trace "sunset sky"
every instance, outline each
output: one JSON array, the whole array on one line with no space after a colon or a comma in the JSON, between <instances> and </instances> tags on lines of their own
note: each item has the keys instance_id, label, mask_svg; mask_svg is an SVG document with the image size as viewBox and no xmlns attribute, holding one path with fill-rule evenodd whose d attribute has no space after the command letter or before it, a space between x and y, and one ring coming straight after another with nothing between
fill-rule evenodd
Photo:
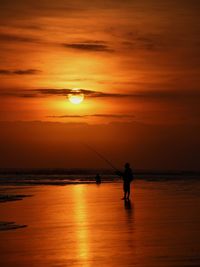
<instances>
[{"instance_id":1,"label":"sunset sky","mask_svg":"<svg viewBox=\"0 0 200 267\"><path fill-rule=\"evenodd\" d=\"M79 157L78 162L62 160L66 152L56 141L62 135L61 141L69 142L74 134L74 122L80 127L93 127L93 146L105 147L108 141L110 146L107 152L108 146L102 150L121 165L125 158L115 156L126 153L125 146L129 147L128 158L135 163L137 168L175 168L198 169L199 163L197 156L199 146L200 86L200 2L196 0L126 0L122 1L114 0L101 1L77 0L72 1L64 0L42 0L38 1L28 0L1 0L0 17L0 112L1 144L4 148L5 156L1 158L0 167L52 167L69 167L73 166L90 167L91 163ZM34 143L32 134L24 140L22 127L33 129L39 127L35 120L48 132L47 128L52 127L55 131L57 123L64 123L67 133L64 138L62 131L50 137L51 141L47 142L43 134L38 134L40 141ZM44 163L34 158L45 139L47 148L53 141L56 148L51 148L51 153L57 151L58 158L47 158ZM84 97L84 101L78 105L71 104L67 97L73 88L79 88ZM139 144L134 135L142 127L145 134ZM149 163L150 156L154 147L159 147L159 151ZM71 147L70 152L75 160L78 147ZM123 131L125 127L129 133L124 143L120 140L124 140ZM166 152L170 145L175 149L174 157L170 158L172 150ZM13 155L13 148L22 156L16 159ZM77 136L78 140L87 141L90 135L86 134L84 138ZM92 161L92 166L103 166L101 162ZM104 127L103 136L99 136L99 127ZM32 154L32 158L24 160L27 153ZM32 146L39 147L37 151L33 152ZM162 131L170 136L163 137ZM116 148L121 142L120 151ZM28 146L30 150L22 150ZM157 165L158 158L161 162ZM164 159L160 159L161 153ZM191 161L191 155L195 155Z\"/></svg>"}]
</instances>

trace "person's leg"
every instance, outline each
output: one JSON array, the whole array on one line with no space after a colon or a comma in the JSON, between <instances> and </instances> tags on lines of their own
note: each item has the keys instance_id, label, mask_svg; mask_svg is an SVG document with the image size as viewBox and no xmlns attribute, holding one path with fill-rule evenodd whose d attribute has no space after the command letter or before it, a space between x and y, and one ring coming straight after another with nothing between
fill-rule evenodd
<instances>
[{"instance_id":1,"label":"person's leg","mask_svg":"<svg viewBox=\"0 0 200 267\"><path fill-rule=\"evenodd\" d=\"M126 182L125 191L126 191L125 196L125 198L129 198L129 193L130 187L128 182Z\"/></svg>"},{"instance_id":2,"label":"person's leg","mask_svg":"<svg viewBox=\"0 0 200 267\"><path fill-rule=\"evenodd\" d=\"M123 183L123 189L124 195L122 199L122 200L126 198L126 192L125 183Z\"/></svg>"},{"instance_id":3,"label":"person's leg","mask_svg":"<svg viewBox=\"0 0 200 267\"><path fill-rule=\"evenodd\" d=\"M128 193L126 189L124 197L126 200L127 196L127 192Z\"/></svg>"},{"instance_id":4,"label":"person's leg","mask_svg":"<svg viewBox=\"0 0 200 267\"><path fill-rule=\"evenodd\" d=\"M127 187L127 199L129 199L130 195L130 182Z\"/></svg>"}]
</instances>

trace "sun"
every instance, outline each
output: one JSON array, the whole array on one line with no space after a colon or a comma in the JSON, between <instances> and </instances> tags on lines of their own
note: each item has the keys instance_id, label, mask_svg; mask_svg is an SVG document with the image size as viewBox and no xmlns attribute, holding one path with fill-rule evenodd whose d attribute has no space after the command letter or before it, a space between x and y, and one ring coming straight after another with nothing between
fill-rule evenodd
<instances>
[{"instance_id":1,"label":"sun","mask_svg":"<svg viewBox=\"0 0 200 267\"><path fill-rule=\"evenodd\" d=\"M75 105L82 103L84 99L84 94L79 91L81 90L77 89L73 89L71 93L67 95L69 96L68 97L69 101L73 104L77 104Z\"/></svg>"}]
</instances>

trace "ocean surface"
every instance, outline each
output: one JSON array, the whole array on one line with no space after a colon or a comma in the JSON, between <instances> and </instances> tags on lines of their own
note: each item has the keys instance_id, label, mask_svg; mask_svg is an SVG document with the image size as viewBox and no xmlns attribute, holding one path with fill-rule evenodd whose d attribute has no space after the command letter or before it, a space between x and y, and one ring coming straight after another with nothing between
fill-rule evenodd
<instances>
[{"instance_id":1,"label":"ocean surface","mask_svg":"<svg viewBox=\"0 0 200 267\"><path fill-rule=\"evenodd\" d=\"M0 196L6 196L6 200L0 203L0 220L2 227L0 233L0 267L17 267L76 266L91 267L95 266L156 267L200 267L200 179L184 177L176 179L163 177L136 179L132 184L131 202L121 200L122 194L122 182L113 178L104 177L104 182L100 185L94 184L94 177L79 177L75 175L73 179L69 177L59 177L62 186L54 184L58 177L27 176L7 177L0 186ZM10 179L14 179L13 183L5 182Z\"/></svg>"},{"instance_id":2,"label":"ocean surface","mask_svg":"<svg viewBox=\"0 0 200 267\"><path fill-rule=\"evenodd\" d=\"M96 174L99 173L103 182L105 183L108 182L120 181L120 178L111 170L81 170L49 169L31 169L27 170L19 169L14 170L10 169L6 169L4 170L0 169L0 185L61 185L85 183L94 183ZM200 172L185 172L181 171L173 172L164 172L148 171L144 172L140 171L141 172L135 172L134 179L142 179L147 181L151 181L186 180L196 180L200 179Z\"/></svg>"}]
</instances>

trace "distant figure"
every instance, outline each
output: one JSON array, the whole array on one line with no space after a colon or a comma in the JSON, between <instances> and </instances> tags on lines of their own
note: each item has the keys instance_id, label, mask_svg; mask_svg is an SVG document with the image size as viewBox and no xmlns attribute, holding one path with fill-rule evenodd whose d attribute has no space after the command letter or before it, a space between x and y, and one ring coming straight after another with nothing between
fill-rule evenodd
<instances>
[{"instance_id":1,"label":"distant figure","mask_svg":"<svg viewBox=\"0 0 200 267\"><path fill-rule=\"evenodd\" d=\"M99 174L97 174L95 178L96 182L96 184L101 184L101 178Z\"/></svg>"},{"instance_id":2,"label":"distant figure","mask_svg":"<svg viewBox=\"0 0 200 267\"><path fill-rule=\"evenodd\" d=\"M133 179L133 173L129 163L126 163L124 167L125 167L124 172L117 171L116 174L123 178L123 183L124 197L121 199L125 199L124 200L126 199L129 200L130 194L130 184Z\"/></svg>"}]
</instances>

